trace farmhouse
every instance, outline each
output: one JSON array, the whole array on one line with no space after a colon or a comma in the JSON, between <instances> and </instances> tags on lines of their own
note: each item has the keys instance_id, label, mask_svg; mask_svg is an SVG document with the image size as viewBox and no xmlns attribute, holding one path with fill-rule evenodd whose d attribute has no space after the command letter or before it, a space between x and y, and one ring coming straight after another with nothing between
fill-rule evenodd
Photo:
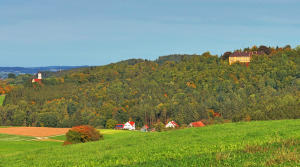
<instances>
[{"instance_id":1,"label":"farmhouse","mask_svg":"<svg viewBox=\"0 0 300 167\"><path fill-rule=\"evenodd\" d=\"M141 129L140 131L143 132L147 132L149 129L150 128L146 125L144 125Z\"/></svg>"},{"instance_id":2,"label":"farmhouse","mask_svg":"<svg viewBox=\"0 0 300 167\"><path fill-rule=\"evenodd\" d=\"M180 126L176 123L177 122L171 121L167 124L166 125L165 127L168 128L175 128Z\"/></svg>"},{"instance_id":3,"label":"farmhouse","mask_svg":"<svg viewBox=\"0 0 300 167\"><path fill-rule=\"evenodd\" d=\"M119 130L124 128L124 124L117 124L114 126L116 127L114 128Z\"/></svg>"},{"instance_id":4,"label":"farmhouse","mask_svg":"<svg viewBox=\"0 0 300 167\"><path fill-rule=\"evenodd\" d=\"M41 82L42 78L42 73L40 71L38 74L38 78L37 79L35 78L32 79L32 83L39 82L37 83Z\"/></svg>"},{"instance_id":5,"label":"farmhouse","mask_svg":"<svg viewBox=\"0 0 300 167\"><path fill-rule=\"evenodd\" d=\"M135 130L135 122L131 121L129 121L125 123L123 129L131 130Z\"/></svg>"},{"instance_id":6,"label":"farmhouse","mask_svg":"<svg viewBox=\"0 0 300 167\"><path fill-rule=\"evenodd\" d=\"M233 53L229 56L229 63L230 65L236 62L245 63L247 66L250 62L253 54L254 55L261 55L265 52L249 51L250 52L246 51L244 52L238 51L237 51Z\"/></svg>"},{"instance_id":7,"label":"farmhouse","mask_svg":"<svg viewBox=\"0 0 300 167\"><path fill-rule=\"evenodd\" d=\"M191 122L189 125L189 127L202 127L206 125L201 121L197 121L199 122Z\"/></svg>"}]
</instances>

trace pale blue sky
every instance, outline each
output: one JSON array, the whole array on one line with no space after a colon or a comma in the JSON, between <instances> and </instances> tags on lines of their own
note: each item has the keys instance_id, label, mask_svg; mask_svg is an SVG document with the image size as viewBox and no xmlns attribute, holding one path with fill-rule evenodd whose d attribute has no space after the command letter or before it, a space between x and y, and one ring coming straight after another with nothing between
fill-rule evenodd
<instances>
[{"instance_id":1,"label":"pale blue sky","mask_svg":"<svg viewBox=\"0 0 300 167\"><path fill-rule=\"evenodd\" d=\"M255 45L282 46L289 44L294 47L300 44L300 1L293 0L174 0L0 0L0 66L38 66L61 65L102 65L132 58L140 58L153 60L161 56L170 54L183 53L191 54L195 53L200 54L206 51L219 55L224 52Z\"/></svg>"}]
</instances>

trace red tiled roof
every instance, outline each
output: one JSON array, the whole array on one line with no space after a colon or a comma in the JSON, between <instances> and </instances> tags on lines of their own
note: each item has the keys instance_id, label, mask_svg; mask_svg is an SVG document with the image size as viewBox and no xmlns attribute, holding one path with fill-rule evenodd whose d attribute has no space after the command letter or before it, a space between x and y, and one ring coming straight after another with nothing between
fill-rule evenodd
<instances>
[{"instance_id":1,"label":"red tiled roof","mask_svg":"<svg viewBox=\"0 0 300 167\"><path fill-rule=\"evenodd\" d=\"M128 123L132 126L134 126L135 122L131 121L128 121Z\"/></svg>"},{"instance_id":2,"label":"red tiled roof","mask_svg":"<svg viewBox=\"0 0 300 167\"><path fill-rule=\"evenodd\" d=\"M264 54L264 52L258 51L254 51L246 52L248 51L244 52L237 51L233 53L229 56L232 57L249 57L253 55L260 55Z\"/></svg>"},{"instance_id":3,"label":"red tiled roof","mask_svg":"<svg viewBox=\"0 0 300 167\"><path fill-rule=\"evenodd\" d=\"M179 126L176 122L172 121L171 122L172 124L176 126Z\"/></svg>"},{"instance_id":4,"label":"red tiled roof","mask_svg":"<svg viewBox=\"0 0 300 167\"><path fill-rule=\"evenodd\" d=\"M36 82L40 82L42 80L40 79L32 79Z\"/></svg>"},{"instance_id":5,"label":"red tiled roof","mask_svg":"<svg viewBox=\"0 0 300 167\"><path fill-rule=\"evenodd\" d=\"M199 122L193 122L189 124L192 125L194 127L202 127L206 125L201 121L197 121Z\"/></svg>"},{"instance_id":6,"label":"red tiled roof","mask_svg":"<svg viewBox=\"0 0 300 167\"><path fill-rule=\"evenodd\" d=\"M124 128L124 124L116 124L115 127L117 129L123 129Z\"/></svg>"}]
</instances>

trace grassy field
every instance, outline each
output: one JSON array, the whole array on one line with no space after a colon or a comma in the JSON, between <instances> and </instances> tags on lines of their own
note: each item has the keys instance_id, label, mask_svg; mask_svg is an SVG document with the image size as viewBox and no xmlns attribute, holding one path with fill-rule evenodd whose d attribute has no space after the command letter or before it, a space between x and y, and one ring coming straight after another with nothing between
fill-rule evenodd
<instances>
[{"instance_id":1,"label":"grassy field","mask_svg":"<svg viewBox=\"0 0 300 167\"><path fill-rule=\"evenodd\" d=\"M26 136L10 135L4 134L0 134L0 159L1 161L0 166L8 166L1 163L2 159L4 159L7 157L12 157L17 156L20 154L26 154L27 151L34 151L42 149L51 149L51 146L61 146L61 143L51 142L47 142L31 141L31 140L36 138Z\"/></svg>"},{"instance_id":2,"label":"grassy field","mask_svg":"<svg viewBox=\"0 0 300 167\"><path fill-rule=\"evenodd\" d=\"M106 129L102 129L100 130L101 134L103 134L104 135L106 139L114 138L117 137L113 134L125 133L129 133L129 131L118 130ZM66 140L66 136L64 135L58 135L60 136L56 136L50 137L50 139L61 140Z\"/></svg>"},{"instance_id":3,"label":"grassy field","mask_svg":"<svg viewBox=\"0 0 300 167\"><path fill-rule=\"evenodd\" d=\"M102 130L104 136L104 140L95 142L65 146L61 146L61 143L49 142L17 141L12 141L0 142L0 166L7 167L20 166L24 167L45 166L80 166L84 167L101 166L108 166L112 167L123 166L176 166L180 167L185 166L269 166L300 166L300 120L281 120L279 121L246 122L223 124L210 126L199 128L194 128L168 131L159 133L157 132L147 133L127 131ZM64 136L57 136L56 138L64 139ZM3 146L6 151L2 152Z\"/></svg>"},{"instance_id":4,"label":"grassy field","mask_svg":"<svg viewBox=\"0 0 300 167\"><path fill-rule=\"evenodd\" d=\"M65 141L66 140L66 136L64 135L57 135L59 136L50 137L50 139L61 140Z\"/></svg>"},{"instance_id":5,"label":"grassy field","mask_svg":"<svg viewBox=\"0 0 300 167\"><path fill-rule=\"evenodd\" d=\"M33 139L35 138L27 136L14 135L4 134L0 134L0 141L21 141Z\"/></svg>"},{"instance_id":6,"label":"grassy field","mask_svg":"<svg viewBox=\"0 0 300 167\"><path fill-rule=\"evenodd\" d=\"M5 128L12 127L14 126L0 126L0 128Z\"/></svg>"},{"instance_id":7,"label":"grassy field","mask_svg":"<svg viewBox=\"0 0 300 167\"><path fill-rule=\"evenodd\" d=\"M2 106L5 99L5 95L0 95L0 106Z\"/></svg>"},{"instance_id":8,"label":"grassy field","mask_svg":"<svg viewBox=\"0 0 300 167\"><path fill-rule=\"evenodd\" d=\"M5 134L0 134L0 160L4 159L7 157L14 156L18 156L19 154L23 154L29 151L34 151L42 149L50 149L53 147L60 147L62 143L54 142L34 141L32 140L37 138L26 136L15 135ZM0 126L0 128L5 128L9 126L7 126ZM3 165L1 161L0 166L0 167L4 166Z\"/></svg>"}]
</instances>

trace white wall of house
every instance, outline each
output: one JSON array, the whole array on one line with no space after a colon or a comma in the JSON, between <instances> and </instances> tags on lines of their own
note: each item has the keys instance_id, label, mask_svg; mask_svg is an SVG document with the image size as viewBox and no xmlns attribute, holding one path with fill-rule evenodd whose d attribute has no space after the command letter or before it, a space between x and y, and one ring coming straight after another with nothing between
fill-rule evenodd
<instances>
[{"instance_id":1,"label":"white wall of house","mask_svg":"<svg viewBox=\"0 0 300 167\"><path fill-rule=\"evenodd\" d=\"M122 129L135 130L135 123L133 126L128 122L127 122L124 124L124 128Z\"/></svg>"},{"instance_id":2,"label":"white wall of house","mask_svg":"<svg viewBox=\"0 0 300 167\"><path fill-rule=\"evenodd\" d=\"M175 128L176 126L171 122L168 123L168 125L167 123L165 127L168 128Z\"/></svg>"}]
</instances>

